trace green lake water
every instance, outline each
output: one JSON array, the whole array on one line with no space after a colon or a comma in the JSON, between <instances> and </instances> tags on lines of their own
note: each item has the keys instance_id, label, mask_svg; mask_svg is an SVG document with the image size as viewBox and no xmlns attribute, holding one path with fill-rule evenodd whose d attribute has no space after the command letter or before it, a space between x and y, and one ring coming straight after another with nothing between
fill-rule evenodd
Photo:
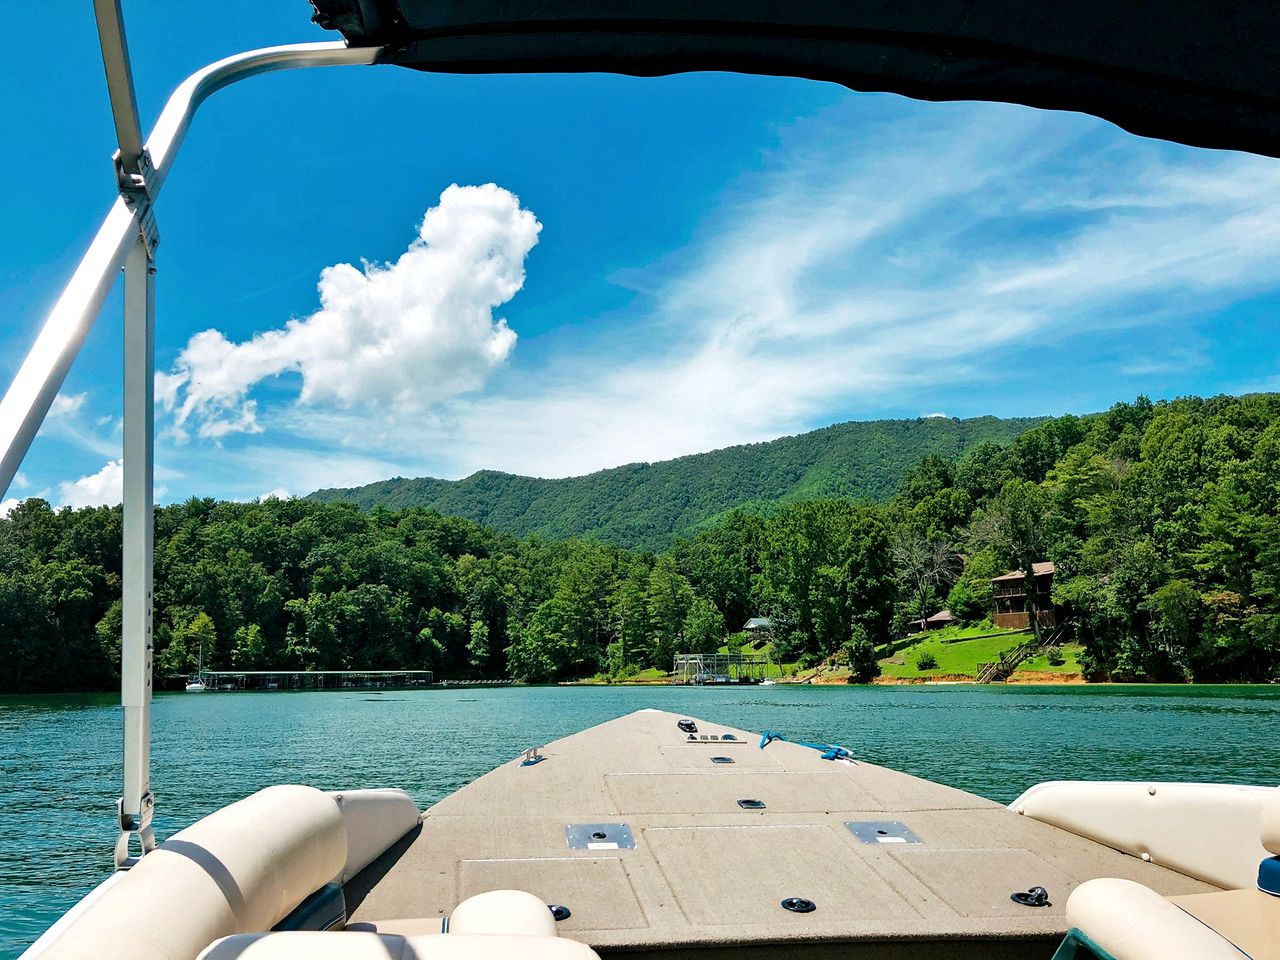
<instances>
[{"instance_id":1,"label":"green lake water","mask_svg":"<svg viewBox=\"0 0 1280 960\"><path fill-rule=\"evenodd\" d=\"M425 807L527 748L641 708L655 707L752 730L773 729L795 738L840 743L866 759L1007 803L1033 783L1054 779L1159 779L1274 784L1280 779L1280 687L946 687L811 687L781 686L737 688L615 687L468 689L385 692L169 694L155 699L153 779L158 837L270 783L304 782L325 789L382 786L404 787ZM11 958L108 873L115 837L114 802L119 793L121 709L111 696L0 698L0 960Z\"/></svg>"}]
</instances>

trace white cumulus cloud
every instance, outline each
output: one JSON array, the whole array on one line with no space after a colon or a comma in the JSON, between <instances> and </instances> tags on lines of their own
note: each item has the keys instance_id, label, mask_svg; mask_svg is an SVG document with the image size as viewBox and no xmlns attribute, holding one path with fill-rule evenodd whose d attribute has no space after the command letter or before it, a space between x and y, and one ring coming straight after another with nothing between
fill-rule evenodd
<instances>
[{"instance_id":1,"label":"white cumulus cloud","mask_svg":"<svg viewBox=\"0 0 1280 960\"><path fill-rule=\"evenodd\" d=\"M20 504L20 500L13 498L9 498L0 502L0 518L7 518L12 511Z\"/></svg>"},{"instance_id":2,"label":"white cumulus cloud","mask_svg":"<svg viewBox=\"0 0 1280 960\"><path fill-rule=\"evenodd\" d=\"M122 500L123 478L123 464L121 460L112 460L107 463L96 473L84 476L75 481L65 481L59 484L59 489L62 505L74 507L103 506L119 504Z\"/></svg>"},{"instance_id":3,"label":"white cumulus cloud","mask_svg":"<svg viewBox=\"0 0 1280 960\"><path fill-rule=\"evenodd\" d=\"M319 280L320 309L242 342L232 342L221 331L209 329L192 336L170 373L157 375L156 396L180 432L193 425L200 436L215 439L230 433L260 433L256 402L249 394L259 382L291 371L303 378L298 404L314 407L375 407L394 412L420 411L482 386L492 371L509 357L517 336L493 311L511 299L524 285L524 259L537 241L541 225L510 192L491 183L481 186L449 186L424 216L415 239L397 261L384 264L338 264L324 269Z\"/></svg>"}]
</instances>

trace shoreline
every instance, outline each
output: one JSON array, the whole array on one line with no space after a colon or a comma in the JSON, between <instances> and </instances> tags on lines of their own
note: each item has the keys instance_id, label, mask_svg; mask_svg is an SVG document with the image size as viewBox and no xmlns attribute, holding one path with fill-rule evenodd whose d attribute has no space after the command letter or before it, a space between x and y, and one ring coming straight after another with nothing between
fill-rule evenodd
<instances>
[{"instance_id":1,"label":"shoreline","mask_svg":"<svg viewBox=\"0 0 1280 960\"><path fill-rule=\"evenodd\" d=\"M801 679L776 679L774 686L884 686L911 685L978 685L976 678L967 675L951 674L928 677L877 677L867 684L849 684L845 676L836 675ZM1089 684L1080 673L1062 673L1042 671L1028 671L1020 675L1016 674L1008 680L986 686L1011 685L1040 685L1139 686L1143 684L1123 684L1106 681ZM557 686L586 686L593 687L616 686L677 686L668 679L620 680L612 681L588 679L559 682ZM711 687L761 686L759 684L707 684ZM1233 684L1235 685L1268 686L1268 684Z\"/></svg>"}]
</instances>

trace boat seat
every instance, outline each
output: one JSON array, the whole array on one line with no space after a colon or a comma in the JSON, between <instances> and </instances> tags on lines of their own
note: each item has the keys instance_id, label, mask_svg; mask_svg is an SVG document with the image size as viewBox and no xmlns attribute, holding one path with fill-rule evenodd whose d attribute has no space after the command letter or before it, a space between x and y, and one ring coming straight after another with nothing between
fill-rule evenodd
<instances>
[{"instance_id":1,"label":"boat seat","mask_svg":"<svg viewBox=\"0 0 1280 960\"><path fill-rule=\"evenodd\" d=\"M1229 940L1253 960L1280 960L1280 900L1257 890L1234 890L1217 893L1184 895L1170 898L1171 902Z\"/></svg>"},{"instance_id":2,"label":"boat seat","mask_svg":"<svg viewBox=\"0 0 1280 960\"><path fill-rule=\"evenodd\" d=\"M193 957L216 938L241 931L268 930L289 915L302 901L340 874L349 853L340 807L323 792L303 785L270 787L219 810L172 836L101 892L41 954L42 960L173 960Z\"/></svg>"},{"instance_id":3,"label":"boat seat","mask_svg":"<svg viewBox=\"0 0 1280 960\"><path fill-rule=\"evenodd\" d=\"M1062 947L1055 955L1055 960L1073 960L1096 956L1118 960L1242 960L1242 951L1197 918L1146 886L1130 880L1100 877L1082 884L1070 895L1066 907L1066 918L1071 930ZM1077 951L1082 943L1090 952Z\"/></svg>"},{"instance_id":4,"label":"boat seat","mask_svg":"<svg viewBox=\"0 0 1280 960\"><path fill-rule=\"evenodd\" d=\"M1121 960L1158 957L1162 960L1259 960L1280 960L1280 897L1271 891L1268 880L1275 855L1280 854L1280 789L1265 799L1259 812L1260 838L1263 848L1274 857L1263 861L1258 888L1228 890L1166 898L1134 881L1107 878L1090 880L1076 889L1067 901L1066 915L1071 931L1055 960L1074 960L1082 943L1096 955Z\"/></svg>"},{"instance_id":5,"label":"boat seat","mask_svg":"<svg viewBox=\"0 0 1280 960\"><path fill-rule=\"evenodd\" d=\"M337 932L282 932L233 936L217 941L200 954L199 960L599 960L598 955L587 945L567 938L538 936L433 934L410 936L362 932L341 931Z\"/></svg>"},{"instance_id":6,"label":"boat seat","mask_svg":"<svg viewBox=\"0 0 1280 960\"><path fill-rule=\"evenodd\" d=\"M270 930L282 922L292 929L340 924L346 919L345 901L336 883L354 875L419 822L415 803L400 790L347 791L330 795L309 786L271 786L213 813L172 836L132 867L91 893L61 930L51 931L39 954L42 960L189 960L216 939L239 933Z\"/></svg>"}]
</instances>

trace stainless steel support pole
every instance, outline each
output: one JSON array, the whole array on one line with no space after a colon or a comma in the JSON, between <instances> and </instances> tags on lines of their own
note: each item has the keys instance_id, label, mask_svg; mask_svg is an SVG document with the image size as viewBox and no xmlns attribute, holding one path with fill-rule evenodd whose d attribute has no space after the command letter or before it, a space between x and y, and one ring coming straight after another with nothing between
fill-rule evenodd
<instances>
[{"instance_id":1,"label":"stainless steel support pole","mask_svg":"<svg viewBox=\"0 0 1280 960\"><path fill-rule=\"evenodd\" d=\"M94 0L94 7L112 111L115 123L120 153L119 158L120 170L132 173L138 172L143 151L143 143L120 0Z\"/></svg>"},{"instance_id":2,"label":"stainless steel support pole","mask_svg":"<svg viewBox=\"0 0 1280 960\"><path fill-rule=\"evenodd\" d=\"M153 642L152 635L154 373L154 263L148 242L139 234L128 253L124 269L124 341L123 572L122 703L124 710L124 787L119 809L121 832L115 851L116 869L126 869L133 861L130 849L131 836L138 835L142 856L156 844L151 826L153 803L149 780Z\"/></svg>"}]
</instances>

